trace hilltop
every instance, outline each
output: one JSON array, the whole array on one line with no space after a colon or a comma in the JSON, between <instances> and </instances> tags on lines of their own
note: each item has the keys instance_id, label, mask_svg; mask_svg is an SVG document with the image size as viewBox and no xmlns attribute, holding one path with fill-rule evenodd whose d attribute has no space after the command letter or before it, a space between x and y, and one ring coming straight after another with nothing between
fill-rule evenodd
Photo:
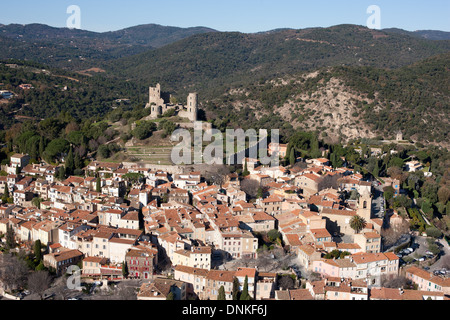
<instances>
[{"instance_id":1,"label":"hilltop","mask_svg":"<svg viewBox=\"0 0 450 320\"><path fill-rule=\"evenodd\" d=\"M412 36L373 30L361 26L349 25L340 25L328 28L315 28L298 30L286 29L266 33L248 34L233 32L220 32L200 34L190 37L155 50L148 51L137 55L116 60L106 64L105 69L114 75L148 83L161 83L164 87L183 95L194 89L204 96L212 97L233 85L245 86L260 79L270 79L296 73L316 70L323 67L344 66L367 66L391 69L405 66L435 55L448 52L450 48L450 41L435 41L417 38Z\"/></svg>"},{"instance_id":2,"label":"hilltop","mask_svg":"<svg viewBox=\"0 0 450 320\"><path fill-rule=\"evenodd\" d=\"M77 29L57 28L42 24L31 24L25 25L15 24L0 25L0 43L4 44L0 48L0 59L14 59L29 60L71 70L87 69L101 65L106 61L136 54L164 46L199 33L216 32L216 30L204 27L179 28L154 24L141 25L115 31L101 33Z\"/></svg>"}]
</instances>

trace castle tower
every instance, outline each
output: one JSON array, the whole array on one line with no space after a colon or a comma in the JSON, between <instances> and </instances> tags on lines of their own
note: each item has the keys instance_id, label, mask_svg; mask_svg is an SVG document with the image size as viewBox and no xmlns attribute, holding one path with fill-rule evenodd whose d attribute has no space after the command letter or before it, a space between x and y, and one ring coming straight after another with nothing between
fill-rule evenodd
<instances>
[{"instance_id":1,"label":"castle tower","mask_svg":"<svg viewBox=\"0 0 450 320\"><path fill-rule=\"evenodd\" d=\"M155 86L157 87L149 87L149 101L150 105L152 103L158 104L159 101L161 97L161 87L159 83Z\"/></svg>"},{"instance_id":2,"label":"castle tower","mask_svg":"<svg viewBox=\"0 0 450 320\"><path fill-rule=\"evenodd\" d=\"M358 203L358 205L357 214L363 218L367 221L368 223L371 218L372 197L370 193L371 192L363 191L359 198Z\"/></svg>"},{"instance_id":3,"label":"castle tower","mask_svg":"<svg viewBox=\"0 0 450 320\"><path fill-rule=\"evenodd\" d=\"M154 87L149 87L149 102L146 106L146 108L151 108L151 115L154 119L155 118L159 115L161 115L163 110L165 106L164 100L161 96L161 87L159 83Z\"/></svg>"},{"instance_id":4,"label":"castle tower","mask_svg":"<svg viewBox=\"0 0 450 320\"><path fill-rule=\"evenodd\" d=\"M187 108L188 117L191 121L195 121L197 120L198 110L198 94L196 93L190 93L187 99L187 104L186 108Z\"/></svg>"}]
</instances>

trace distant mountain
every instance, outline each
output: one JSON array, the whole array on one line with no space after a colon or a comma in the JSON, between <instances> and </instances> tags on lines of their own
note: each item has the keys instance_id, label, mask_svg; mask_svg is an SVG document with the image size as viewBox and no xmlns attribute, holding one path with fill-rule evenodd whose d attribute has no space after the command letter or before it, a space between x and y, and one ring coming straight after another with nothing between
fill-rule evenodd
<instances>
[{"instance_id":1,"label":"distant mountain","mask_svg":"<svg viewBox=\"0 0 450 320\"><path fill-rule=\"evenodd\" d=\"M62 28L53 27L43 24L29 24L25 25L21 24L10 24L8 25L0 25L0 35L10 38L14 39L27 41L30 40L43 40L56 39L79 38L94 38L98 37L98 33L94 32L76 29Z\"/></svg>"},{"instance_id":2,"label":"distant mountain","mask_svg":"<svg viewBox=\"0 0 450 320\"><path fill-rule=\"evenodd\" d=\"M412 31L407 31L402 29L394 28L389 28L387 29L383 29L384 32L392 33L396 33L400 34L407 35L419 38L422 38L430 40L450 40L450 32L441 31L435 30L421 30L410 32Z\"/></svg>"},{"instance_id":3,"label":"distant mountain","mask_svg":"<svg viewBox=\"0 0 450 320\"><path fill-rule=\"evenodd\" d=\"M99 63L113 59L129 56L166 45L200 33L215 32L215 30L203 27L183 28L163 26L154 24L142 25L112 32L99 33L83 30L53 27L42 24L30 24L26 25L16 24L0 25L0 35L7 46L0 47L0 59L13 59L32 60L54 66L75 70L85 69L98 66Z\"/></svg>"},{"instance_id":4,"label":"distant mountain","mask_svg":"<svg viewBox=\"0 0 450 320\"><path fill-rule=\"evenodd\" d=\"M78 38L114 41L119 44L138 45L157 48L199 33L216 32L216 30L204 27L198 27L184 28L158 25L156 24L149 24L136 26L116 31L100 33L77 29L61 28L57 28L42 24L30 24L26 25L16 24L0 25L0 35L10 38L20 40L34 40L67 39L80 39Z\"/></svg>"},{"instance_id":5,"label":"distant mountain","mask_svg":"<svg viewBox=\"0 0 450 320\"><path fill-rule=\"evenodd\" d=\"M196 27L184 28L167 26L163 26L155 24L146 24L123 29L118 31L102 33L100 37L113 41L119 41L120 43L124 43L148 46L159 48L166 45L197 34L213 32L217 32L216 30L204 27Z\"/></svg>"},{"instance_id":6,"label":"distant mountain","mask_svg":"<svg viewBox=\"0 0 450 320\"><path fill-rule=\"evenodd\" d=\"M369 66L383 68L398 68L450 50L450 41L433 41L395 33L373 30L361 26L349 25L341 25L328 28L317 28L298 30L289 29L267 33L247 34L235 32L220 32L200 34L179 41L155 50L145 52L134 56L116 60L107 64L106 69L113 74L153 85L159 81L165 89L174 91L184 96L189 90L194 90L205 96L212 97L223 89L232 85L244 85L259 79L269 79L304 71L314 70L323 67L346 65L351 66Z\"/></svg>"}]
</instances>

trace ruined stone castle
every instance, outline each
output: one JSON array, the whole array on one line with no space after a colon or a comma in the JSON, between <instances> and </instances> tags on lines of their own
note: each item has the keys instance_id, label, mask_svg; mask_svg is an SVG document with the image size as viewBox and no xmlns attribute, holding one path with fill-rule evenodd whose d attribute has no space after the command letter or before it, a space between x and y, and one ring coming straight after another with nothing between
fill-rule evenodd
<instances>
[{"instance_id":1,"label":"ruined stone castle","mask_svg":"<svg viewBox=\"0 0 450 320\"><path fill-rule=\"evenodd\" d=\"M146 106L146 108L151 108L151 112L150 117L155 118L162 115L168 111L173 109L176 115L180 117L189 119L191 121L196 121L198 112L198 93L190 93L187 98L187 105L179 104L172 104L170 101L170 97L164 96L161 92L161 88L160 84L157 84L156 87L149 87L149 102Z\"/></svg>"}]
</instances>

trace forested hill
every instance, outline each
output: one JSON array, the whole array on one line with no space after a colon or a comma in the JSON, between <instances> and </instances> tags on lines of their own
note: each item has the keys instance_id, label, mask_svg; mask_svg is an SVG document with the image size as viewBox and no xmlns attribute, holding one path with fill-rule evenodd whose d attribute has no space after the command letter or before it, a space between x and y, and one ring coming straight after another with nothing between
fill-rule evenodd
<instances>
[{"instance_id":1,"label":"forested hill","mask_svg":"<svg viewBox=\"0 0 450 320\"><path fill-rule=\"evenodd\" d=\"M396 33L413 36L414 37L427 39L432 40L450 40L450 32L441 31L435 30L423 30L413 31L413 32L400 29L396 28L392 28L388 29L383 29L383 31L390 33Z\"/></svg>"},{"instance_id":2,"label":"forested hill","mask_svg":"<svg viewBox=\"0 0 450 320\"><path fill-rule=\"evenodd\" d=\"M148 87L143 85L135 84L133 82L106 78L100 75L88 76L53 68L35 63L16 61L0 61L0 90L10 90L15 95L13 99L0 99L0 129L8 128L15 123L27 120L33 120L38 122L43 119L57 116L62 113L66 113L78 121L84 120L88 118L101 119L115 108L122 106L129 108L137 106L143 109L146 101L148 101ZM33 89L23 89L19 87L23 84L30 84Z\"/></svg>"},{"instance_id":3,"label":"forested hill","mask_svg":"<svg viewBox=\"0 0 450 320\"><path fill-rule=\"evenodd\" d=\"M315 131L334 143L347 141L358 138L369 138L394 139L398 130L402 131L405 139L440 145L449 148L450 122L450 94L449 89L450 77L449 73L450 53L446 53L400 68L391 70L373 67L357 66L341 66L330 68L323 68L316 71L256 82L244 87L234 87L206 103L205 107L208 118L214 118L214 125L220 128L232 127L237 124L241 127L280 128L282 135L287 138L297 129Z\"/></svg>"},{"instance_id":4,"label":"forested hill","mask_svg":"<svg viewBox=\"0 0 450 320\"><path fill-rule=\"evenodd\" d=\"M265 33L249 34L230 32L209 33L196 35L161 48L111 62L106 69L114 74L152 84L159 82L167 89L184 95L192 89L205 96L211 97L231 85L240 84L244 85L256 79L268 79L297 72L313 70L323 67L343 65L354 66L369 66L381 68L395 68L405 66L437 54L448 52L450 48L450 41L436 41L421 39L405 35L373 30L364 27L352 25L341 25L333 27L296 30L289 29Z\"/></svg>"},{"instance_id":5,"label":"forested hill","mask_svg":"<svg viewBox=\"0 0 450 320\"><path fill-rule=\"evenodd\" d=\"M38 62L61 68L78 71L100 66L106 61L136 54L164 46L199 33L215 32L215 30L204 27L180 28L153 24L141 25L116 31L100 33L75 29L57 28L41 24L30 24L26 25L16 24L0 25L0 59L19 59Z\"/></svg>"}]
</instances>

